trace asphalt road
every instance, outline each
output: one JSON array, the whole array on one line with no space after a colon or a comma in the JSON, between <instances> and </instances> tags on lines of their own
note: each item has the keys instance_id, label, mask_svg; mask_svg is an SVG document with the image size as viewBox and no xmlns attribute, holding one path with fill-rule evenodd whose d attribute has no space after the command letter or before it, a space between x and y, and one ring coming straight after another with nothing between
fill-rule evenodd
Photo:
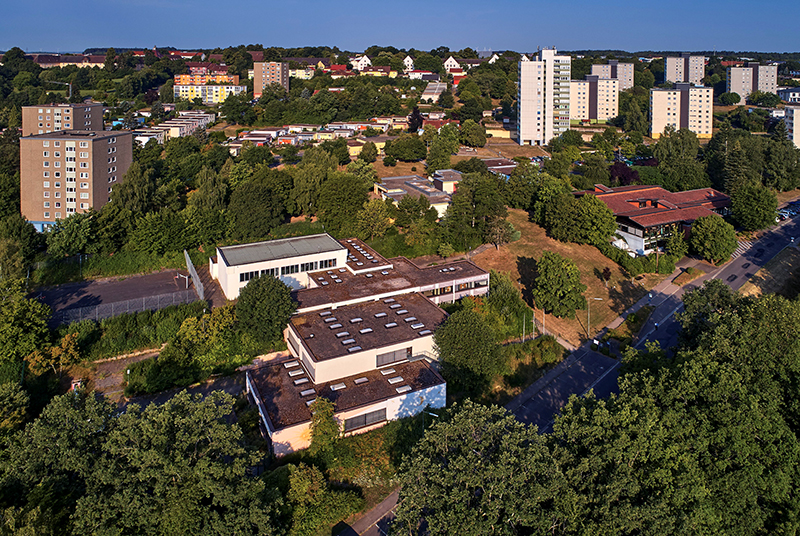
<instances>
[{"instance_id":1,"label":"asphalt road","mask_svg":"<svg viewBox=\"0 0 800 536\"><path fill-rule=\"evenodd\" d=\"M593 387L598 396L607 396L617 388L618 366L618 361L593 351L584 346L577 350L578 359L558 376L513 412L519 421L538 426L540 432L544 432L550 429L555 415L568 400L572 394L583 394Z\"/></svg>"},{"instance_id":2,"label":"asphalt road","mask_svg":"<svg viewBox=\"0 0 800 536\"><path fill-rule=\"evenodd\" d=\"M796 216L763 235L760 239L756 241L742 254L719 269L687 285L674 294L670 302L659 306L653 313L647 324L642 328L645 334L637 345L638 348L643 348L646 341L658 341L662 349L669 349L677 345L680 327L674 317L675 313L683 311L681 299L685 293L701 286L706 281L712 278L720 279L734 290L738 290L761 268L785 248L797 243L800 238L800 216Z\"/></svg>"}]
</instances>

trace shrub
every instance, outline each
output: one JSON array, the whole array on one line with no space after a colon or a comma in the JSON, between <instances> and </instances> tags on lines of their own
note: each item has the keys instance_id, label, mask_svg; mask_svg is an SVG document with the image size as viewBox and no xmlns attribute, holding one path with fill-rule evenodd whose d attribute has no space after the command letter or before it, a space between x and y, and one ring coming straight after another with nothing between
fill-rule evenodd
<instances>
[{"instance_id":1,"label":"shrub","mask_svg":"<svg viewBox=\"0 0 800 536\"><path fill-rule=\"evenodd\" d=\"M90 320L86 320L59 327L56 333L59 340L68 334L77 334L81 354L88 360L93 361L143 349L158 347L175 336L184 320L190 317L199 317L208 306L203 300L188 304L172 306L153 312L149 311L122 315L97 322Z\"/></svg>"}]
</instances>

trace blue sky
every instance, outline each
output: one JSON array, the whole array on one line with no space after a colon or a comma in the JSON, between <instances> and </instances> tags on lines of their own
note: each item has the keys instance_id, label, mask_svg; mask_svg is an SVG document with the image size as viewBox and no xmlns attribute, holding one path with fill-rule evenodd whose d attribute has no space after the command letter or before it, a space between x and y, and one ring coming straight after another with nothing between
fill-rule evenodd
<instances>
[{"instance_id":1,"label":"blue sky","mask_svg":"<svg viewBox=\"0 0 800 536\"><path fill-rule=\"evenodd\" d=\"M287 47L327 45L358 52L373 44L428 50L437 47L530 51L546 46L561 49L683 50L800 51L796 28L800 15L800 3L784 2L779 8L743 0L709 1L588 0L540 1L508 0L406 0L401 2L308 0L243 0L227 2L204 0L81 0L70 2L47 0L31 2L7 0L0 23L0 50L18 46L27 51L81 51L88 47L136 47L173 46L177 48L209 48L252 43Z\"/></svg>"}]
</instances>

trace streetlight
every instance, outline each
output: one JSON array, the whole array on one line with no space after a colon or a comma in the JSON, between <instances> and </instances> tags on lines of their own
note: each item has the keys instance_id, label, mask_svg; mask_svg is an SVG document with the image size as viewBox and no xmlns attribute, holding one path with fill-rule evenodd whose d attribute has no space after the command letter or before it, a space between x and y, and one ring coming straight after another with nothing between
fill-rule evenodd
<instances>
[{"instance_id":1,"label":"streetlight","mask_svg":"<svg viewBox=\"0 0 800 536\"><path fill-rule=\"evenodd\" d=\"M588 302L587 309L587 338L591 338L590 331L590 309L591 301L603 301L603 299L601 298L593 298Z\"/></svg>"}]
</instances>

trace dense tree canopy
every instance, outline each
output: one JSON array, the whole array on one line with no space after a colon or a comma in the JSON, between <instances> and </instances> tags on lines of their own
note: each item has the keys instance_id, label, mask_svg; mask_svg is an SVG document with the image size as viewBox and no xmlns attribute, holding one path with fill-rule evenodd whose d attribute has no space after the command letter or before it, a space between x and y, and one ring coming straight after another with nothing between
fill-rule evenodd
<instances>
[{"instance_id":1,"label":"dense tree canopy","mask_svg":"<svg viewBox=\"0 0 800 536\"><path fill-rule=\"evenodd\" d=\"M800 348L797 323L798 303L771 295L756 299L737 296L722 281L714 280L684 297L686 311L679 319L687 332L673 358L667 359L657 345L625 354L619 393L604 400L574 396L555 419L552 432L539 435L503 410L467 403L453 408L428 431L403 466L403 481L397 521L403 532L413 532L422 522L431 534L450 534L454 528L466 533L497 534L674 534L721 533L738 535L792 533L797 529L799 507L793 493L798 483L798 378L800 374Z\"/></svg>"},{"instance_id":2,"label":"dense tree canopy","mask_svg":"<svg viewBox=\"0 0 800 536\"><path fill-rule=\"evenodd\" d=\"M464 309L454 313L434 333L434 340L438 354L443 364L445 377L454 389L470 393L477 393L482 391L494 376L507 372L505 363L492 331L481 316L471 309Z\"/></svg>"},{"instance_id":3,"label":"dense tree canopy","mask_svg":"<svg viewBox=\"0 0 800 536\"><path fill-rule=\"evenodd\" d=\"M580 272L574 262L554 252L545 251L536 265L536 276L531 294L537 307L556 316L574 318L575 310L586 307L586 300L583 294L587 288L580 280Z\"/></svg>"},{"instance_id":4,"label":"dense tree canopy","mask_svg":"<svg viewBox=\"0 0 800 536\"><path fill-rule=\"evenodd\" d=\"M252 279L241 289L236 306L236 317L245 330L258 340L265 342L272 342L280 340L290 317L295 311L297 304L291 296L291 289L276 277L267 274Z\"/></svg>"},{"instance_id":5,"label":"dense tree canopy","mask_svg":"<svg viewBox=\"0 0 800 536\"><path fill-rule=\"evenodd\" d=\"M716 215L699 217L693 224L690 239L690 244L695 252L710 262L715 263L727 260L737 247L738 243L734 228L722 218Z\"/></svg>"}]
</instances>

